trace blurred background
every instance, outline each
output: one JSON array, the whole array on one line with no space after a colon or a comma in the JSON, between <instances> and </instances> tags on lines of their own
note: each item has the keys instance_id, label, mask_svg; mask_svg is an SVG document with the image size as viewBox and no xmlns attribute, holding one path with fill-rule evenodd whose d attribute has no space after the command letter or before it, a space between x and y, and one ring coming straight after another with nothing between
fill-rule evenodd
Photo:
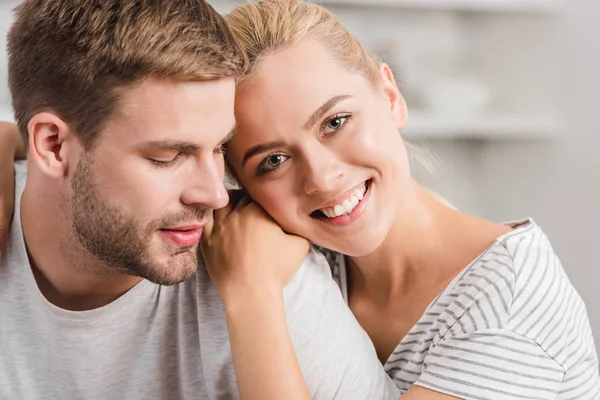
<instances>
[{"instance_id":1,"label":"blurred background","mask_svg":"<svg viewBox=\"0 0 600 400\"><path fill-rule=\"evenodd\" d=\"M597 344L600 350L600 285L600 261L596 246L600 249L600 120L600 2L596 0L324 0L319 2L334 11L346 25L364 44L392 67L409 106L409 121L404 136L432 154L427 156L435 168L415 167L415 174L422 183L441 194L462 210L497 221L506 221L531 216L548 234L572 281L586 302ZM6 55L4 50L0 55L1 72L4 78L0 90L0 120L13 120L9 94L6 88ZM0 28L4 35L11 24L13 8L19 0L0 0ZM233 0L208 0L218 10L225 13L241 2Z\"/></svg>"}]
</instances>

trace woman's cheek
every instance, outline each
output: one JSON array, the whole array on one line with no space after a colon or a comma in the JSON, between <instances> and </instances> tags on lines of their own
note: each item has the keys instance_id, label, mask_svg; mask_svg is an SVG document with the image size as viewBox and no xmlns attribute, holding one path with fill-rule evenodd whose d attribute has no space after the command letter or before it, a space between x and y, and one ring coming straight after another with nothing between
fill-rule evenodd
<instances>
[{"instance_id":1,"label":"woman's cheek","mask_svg":"<svg viewBox=\"0 0 600 400\"><path fill-rule=\"evenodd\" d=\"M289 210L286 210L292 202L288 198L286 201L286 196L273 187L268 190L262 191L255 199L265 210L268 214L278 222L287 219L285 215L289 214Z\"/></svg>"},{"instance_id":2,"label":"woman's cheek","mask_svg":"<svg viewBox=\"0 0 600 400\"><path fill-rule=\"evenodd\" d=\"M390 161L396 159L403 147L403 145L400 133L391 124L372 124L368 129L366 128L358 135L356 141L353 145L356 149L361 149L361 153L365 156L374 156L377 160L386 161Z\"/></svg>"},{"instance_id":3,"label":"woman's cheek","mask_svg":"<svg viewBox=\"0 0 600 400\"><path fill-rule=\"evenodd\" d=\"M353 135L350 135L343 150L345 155L352 155L353 160L360 160L365 161L370 160L373 155L378 155L380 158L383 154L388 151L390 144L386 141L381 133L375 127L365 128L355 131Z\"/></svg>"}]
</instances>

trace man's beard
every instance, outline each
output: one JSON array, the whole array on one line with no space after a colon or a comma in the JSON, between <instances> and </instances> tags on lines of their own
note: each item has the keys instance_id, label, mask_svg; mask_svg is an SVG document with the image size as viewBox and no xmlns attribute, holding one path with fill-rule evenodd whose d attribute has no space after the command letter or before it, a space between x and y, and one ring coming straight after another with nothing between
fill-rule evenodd
<instances>
[{"instance_id":1,"label":"man's beard","mask_svg":"<svg viewBox=\"0 0 600 400\"><path fill-rule=\"evenodd\" d=\"M71 184L72 191L70 201L72 226L76 238L89 253L113 272L141 277L159 285L172 285L180 283L194 276L198 266L198 245L188 247L164 246L165 249L173 247L167 263L160 264L156 256L152 255L150 247L153 236L161 228L176 226L179 223L199 220L206 217L209 210L191 207L182 213L168 215L143 225L140 221L113 202L109 201L104 194L100 192L94 180L93 161L88 155L80 160L74 173Z\"/></svg>"}]
</instances>

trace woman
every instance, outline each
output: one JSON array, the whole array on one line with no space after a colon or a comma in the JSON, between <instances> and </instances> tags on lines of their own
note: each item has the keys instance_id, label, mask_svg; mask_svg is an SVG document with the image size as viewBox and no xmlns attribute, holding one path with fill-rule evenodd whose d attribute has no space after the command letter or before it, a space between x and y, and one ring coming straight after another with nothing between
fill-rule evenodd
<instances>
[{"instance_id":1,"label":"woman","mask_svg":"<svg viewBox=\"0 0 600 400\"><path fill-rule=\"evenodd\" d=\"M406 148L399 134L407 120L406 106L389 68L363 49L330 13L316 5L297 1L275 0L241 5L227 17L233 32L245 49L249 60L248 77L239 84L236 100L238 132L229 145L227 159L231 171L249 195L286 231L308 238L313 244L333 250L326 253L351 309L376 346L378 357L408 399L466 398L471 399L600 399L600 384L596 354L584 304L568 280L545 235L532 219L501 225L458 212L439 202L411 178ZM243 271L230 259L231 270L211 270L227 307L241 391L249 392L253 382L243 377L270 373L267 357L258 366L252 362L269 340L257 330L240 330L258 314L266 327L282 327L285 321L280 309L281 271ZM256 206L245 203L217 213L218 231L210 239L216 243L223 237L237 246L250 240L240 227L243 219L259 218ZM271 393L272 398L307 398L296 366L296 386L280 393ZM250 290L235 290L246 285L264 289L250 308L242 306ZM273 356L272 365L294 371L294 361ZM234 239L222 233L235 231Z\"/></svg>"},{"instance_id":2,"label":"woman","mask_svg":"<svg viewBox=\"0 0 600 400\"><path fill-rule=\"evenodd\" d=\"M216 213L214 226L206 229L203 246L207 264L225 305L241 396L253 399L309 399L286 327L282 290L291 273L264 265L250 270L243 261L245 251L219 252L224 248L251 248L261 243L252 233L254 226L270 220L261 207L287 232L305 237L325 251L348 305L375 345L380 360L403 393L402 399L598 399L600 394L597 359L584 305L570 284L545 235L531 219L503 226L455 211L438 201L411 178L405 144L399 134L407 120L406 106L389 68L363 49L329 12L316 5L292 0L270 0L240 6L227 18L250 61L247 77L240 83L235 106L239 130L229 146L227 159L232 173L250 196Z\"/></svg>"}]
</instances>

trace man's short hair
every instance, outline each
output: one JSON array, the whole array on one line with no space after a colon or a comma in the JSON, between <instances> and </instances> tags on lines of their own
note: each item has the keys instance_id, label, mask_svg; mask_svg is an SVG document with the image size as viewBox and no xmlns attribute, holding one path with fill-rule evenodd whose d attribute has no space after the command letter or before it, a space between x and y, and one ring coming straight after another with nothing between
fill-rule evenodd
<instances>
[{"instance_id":1,"label":"man's short hair","mask_svg":"<svg viewBox=\"0 0 600 400\"><path fill-rule=\"evenodd\" d=\"M39 112L50 111L62 118L78 136L84 148L90 148L117 106L120 90L151 77L186 80L206 80L237 76L243 69L243 56L223 18L204 0L25 0L16 10L16 19L8 35L9 69L9 83L16 120L27 145L28 141L28 122Z\"/></svg>"}]
</instances>

